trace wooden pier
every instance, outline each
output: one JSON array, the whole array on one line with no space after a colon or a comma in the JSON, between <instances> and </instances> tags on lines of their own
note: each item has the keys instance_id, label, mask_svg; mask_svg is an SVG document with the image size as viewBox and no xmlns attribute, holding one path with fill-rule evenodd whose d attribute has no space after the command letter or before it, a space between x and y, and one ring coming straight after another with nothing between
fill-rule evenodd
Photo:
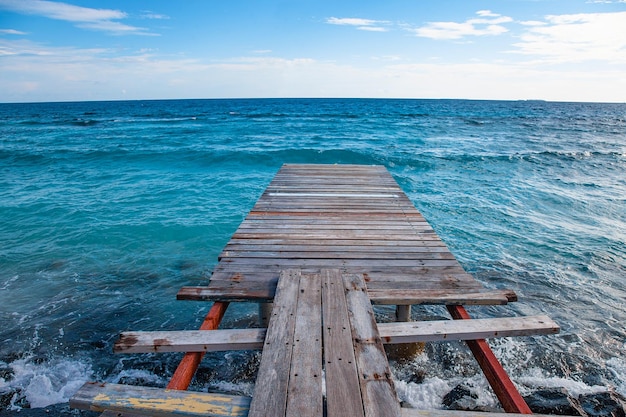
<instances>
[{"instance_id":1,"label":"wooden pier","mask_svg":"<svg viewBox=\"0 0 626 417\"><path fill-rule=\"evenodd\" d=\"M407 410L400 407L383 344L426 342L442 340L466 340L506 411L529 415L530 411L486 343L485 338L558 333L559 327L547 316L470 320L462 305L495 305L517 300L513 291L487 289L467 274L384 167L348 165L284 165L222 251L207 287L182 287L177 299L215 301L205 323L199 331L124 332L114 347L117 353L187 352L168 387L164 389L88 383L70 401L73 407L103 411L103 415L198 416L384 416L441 415L442 411ZM205 351L262 349L262 358L252 398L185 391ZM267 328L216 330L229 302L250 301L273 304L267 311ZM410 306L416 304L445 304L455 320L410 322ZM376 323L372 304L396 304L399 323Z\"/></svg>"}]
</instances>

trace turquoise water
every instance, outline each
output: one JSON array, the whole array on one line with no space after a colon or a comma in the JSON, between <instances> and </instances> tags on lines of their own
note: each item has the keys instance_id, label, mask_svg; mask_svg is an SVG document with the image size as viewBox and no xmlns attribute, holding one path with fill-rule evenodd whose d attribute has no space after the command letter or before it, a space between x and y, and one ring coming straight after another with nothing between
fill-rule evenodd
<instances>
[{"instance_id":1,"label":"turquoise water","mask_svg":"<svg viewBox=\"0 0 626 417\"><path fill-rule=\"evenodd\" d=\"M475 317L548 314L563 327L559 336L492 341L492 345L524 395L543 387L562 387L574 395L612 390L626 394L626 105L569 103L436 100L199 100L23 104L0 104L0 392L7 410L64 403L85 380L165 385L180 355L115 356L110 349L120 330L197 329L210 304L175 301L175 293L183 286L206 283L219 252L283 163L348 163L385 165L466 269L487 287L515 289L521 301L506 307L470 308ZM497 404L463 344L448 343L430 346L410 364L393 364L400 397L415 406L441 408L441 397L463 380L469 380L483 405ZM207 355L195 388L250 394L259 355L245 352ZM245 304L228 309L226 326L247 326L255 322L256 306ZM414 308L414 318L448 317L444 309ZM376 311L384 321L392 312L382 308Z\"/></svg>"}]
</instances>

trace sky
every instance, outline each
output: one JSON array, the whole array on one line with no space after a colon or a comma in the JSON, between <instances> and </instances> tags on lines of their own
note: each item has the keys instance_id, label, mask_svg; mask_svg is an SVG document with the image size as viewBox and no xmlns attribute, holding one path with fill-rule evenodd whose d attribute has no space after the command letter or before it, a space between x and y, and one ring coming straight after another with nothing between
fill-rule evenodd
<instances>
[{"instance_id":1,"label":"sky","mask_svg":"<svg viewBox=\"0 0 626 417\"><path fill-rule=\"evenodd\" d=\"M116 0L98 1L0 0L0 102L23 102L205 98L306 97L427 98L626 102L626 0L300 0Z\"/></svg>"}]
</instances>

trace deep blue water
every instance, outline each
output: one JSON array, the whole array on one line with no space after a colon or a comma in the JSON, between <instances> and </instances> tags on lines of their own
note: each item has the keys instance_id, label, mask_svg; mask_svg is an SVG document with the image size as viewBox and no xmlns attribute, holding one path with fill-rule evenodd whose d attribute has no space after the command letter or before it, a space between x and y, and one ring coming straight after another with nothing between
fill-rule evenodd
<instances>
[{"instance_id":1,"label":"deep blue water","mask_svg":"<svg viewBox=\"0 0 626 417\"><path fill-rule=\"evenodd\" d=\"M180 355L114 356L110 347L121 330L197 329L210 304L174 301L180 286L206 283L219 252L283 163L384 164L464 266L488 288L514 288L521 300L508 306L469 309L475 317L548 314L563 327L560 336L495 340L491 344L524 395L542 387L563 387L573 395L614 390L626 396L626 104L428 100L203 100L12 104L0 104L0 390L6 409L64 403L86 379L165 385ZM410 364L393 364L401 399L416 406L441 408L441 397L463 380L479 393L478 405L497 404L465 347L458 342L430 346ZM195 388L251 394L257 353L208 354ZM247 326L255 322L256 306L244 304L228 309L226 326ZM414 308L414 318L446 317L445 309ZM382 321L392 312L382 308L376 311Z\"/></svg>"}]
</instances>

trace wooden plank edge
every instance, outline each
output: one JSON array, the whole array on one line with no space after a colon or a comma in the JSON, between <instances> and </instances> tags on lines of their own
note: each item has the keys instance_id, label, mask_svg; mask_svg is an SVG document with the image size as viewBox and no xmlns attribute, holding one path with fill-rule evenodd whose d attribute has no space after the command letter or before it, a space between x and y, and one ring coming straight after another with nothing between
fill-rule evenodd
<instances>
[{"instance_id":1,"label":"wooden plank edge","mask_svg":"<svg viewBox=\"0 0 626 417\"><path fill-rule=\"evenodd\" d=\"M151 417L150 415L146 414L138 414L134 412L118 411L109 410L105 410L99 417Z\"/></svg>"},{"instance_id":2,"label":"wooden plank edge","mask_svg":"<svg viewBox=\"0 0 626 417\"><path fill-rule=\"evenodd\" d=\"M527 415L528 414L490 412L472 411L450 410L423 410L408 408L402 408L401 413L402 417L518 417ZM552 415L532 414L537 417L555 417Z\"/></svg>"},{"instance_id":3,"label":"wooden plank edge","mask_svg":"<svg viewBox=\"0 0 626 417\"><path fill-rule=\"evenodd\" d=\"M506 318L476 319L466 322L460 322L451 320L433 321L382 323L377 324L383 343L390 344L460 340L471 340L493 338L557 334L560 330L559 325L545 315ZM199 352L234 350L262 350L266 329L229 329L227 330L192 331L123 332L114 346L114 353Z\"/></svg>"},{"instance_id":4,"label":"wooden plank edge","mask_svg":"<svg viewBox=\"0 0 626 417\"><path fill-rule=\"evenodd\" d=\"M166 417L181 416L194 417L205 416L228 417L247 417L250 401L249 397L175 390L117 384L88 382L82 386L70 400L70 407L74 408L99 412L109 411L126 412L138 414L145 414L155 417Z\"/></svg>"},{"instance_id":5,"label":"wooden plank edge","mask_svg":"<svg viewBox=\"0 0 626 417\"><path fill-rule=\"evenodd\" d=\"M374 304L399 305L433 304L446 305L503 305L517 300L517 296L514 291L505 289L501 290L490 290L467 292L467 289L461 290L422 290L400 289L396 290L380 289L368 289L368 295ZM272 300L274 295L270 287L254 289L250 292L244 288L215 288L207 286L187 286L181 288L177 294L177 300L200 301L265 301Z\"/></svg>"}]
</instances>

